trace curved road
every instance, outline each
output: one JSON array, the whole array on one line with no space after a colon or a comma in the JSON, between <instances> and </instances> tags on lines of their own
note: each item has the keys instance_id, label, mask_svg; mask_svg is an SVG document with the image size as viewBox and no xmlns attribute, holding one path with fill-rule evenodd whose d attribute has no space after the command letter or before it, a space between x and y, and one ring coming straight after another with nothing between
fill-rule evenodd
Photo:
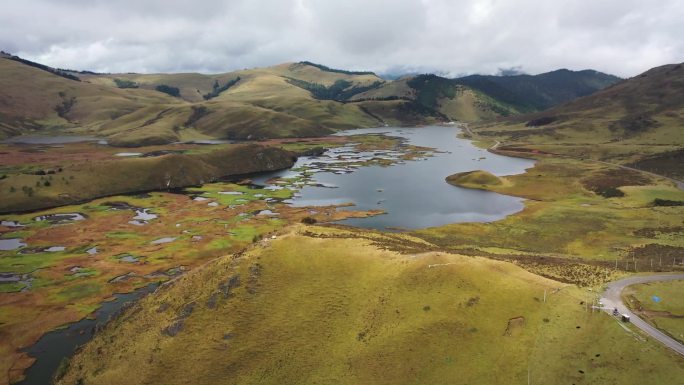
<instances>
[{"instance_id":1,"label":"curved road","mask_svg":"<svg viewBox=\"0 0 684 385\"><path fill-rule=\"evenodd\" d=\"M623 303L620 294L624 288L631 285L659 281L680 280L684 280L684 274L660 274L644 276L634 276L610 283L602 296L601 301L603 304L603 309L611 314L615 307L622 314L626 314L630 316L630 322L647 334L678 353L684 356L684 345L659 330L646 322L634 314Z\"/></svg>"}]
</instances>

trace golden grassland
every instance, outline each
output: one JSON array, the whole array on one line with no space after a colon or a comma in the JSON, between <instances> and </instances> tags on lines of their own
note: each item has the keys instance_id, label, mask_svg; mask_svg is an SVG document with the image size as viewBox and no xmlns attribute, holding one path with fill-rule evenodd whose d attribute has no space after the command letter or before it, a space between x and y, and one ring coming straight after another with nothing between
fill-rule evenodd
<instances>
[{"instance_id":1,"label":"golden grassland","mask_svg":"<svg viewBox=\"0 0 684 385\"><path fill-rule=\"evenodd\" d=\"M629 286L623 292L624 301L636 314L672 337L684 343L684 295L684 281L668 281L664 282L655 282ZM658 297L659 302L654 301L653 296Z\"/></svg>"},{"instance_id":2,"label":"golden grassland","mask_svg":"<svg viewBox=\"0 0 684 385\"><path fill-rule=\"evenodd\" d=\"M284 229L274 240L265 240L242 253L218 259L158 289L102 331L74 357L60 384L187 383L283 384L344 383L402 384L407 383L462 384L524 383L530 375L531 383L556 383L567 380L576 383L676 383L684 373L683 359L651 341L635 338L633 332L624 330L607 314L587 312L583 302L591 299L592 293L534 275L510 263L441 252L399 253L379 246L390 238L394 244L422 242L407 235L386 235L350 230L301 225ZM650 368L647 376L642 372L645 366Z\"/></svg>"}]
</instances>

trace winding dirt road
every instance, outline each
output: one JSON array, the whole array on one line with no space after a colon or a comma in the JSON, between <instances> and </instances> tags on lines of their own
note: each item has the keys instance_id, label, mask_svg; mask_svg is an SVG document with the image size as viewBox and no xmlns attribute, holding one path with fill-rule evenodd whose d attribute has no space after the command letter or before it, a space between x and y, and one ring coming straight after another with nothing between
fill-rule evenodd
<instances>
[{"instance_id":1,"label":"winding dirt road","mask_svg":"<svg viewBox=\"0 0 684 385\"><path fill-rule=\"evenodd\" d=\"M678 353L684 356L684 345L659 330L646 322L630 311L626 305L622 302L621 293L625 287L632 285L651 282L677 280L684 280L684 274L669 273L667 274L660 274L644 276L634 276L610 283L602 296L601 301L603 304L603 309L607 312L611 314L616 307L620 313L630 315L630 322L647 334Z\"/></svg>"}]
</instances>

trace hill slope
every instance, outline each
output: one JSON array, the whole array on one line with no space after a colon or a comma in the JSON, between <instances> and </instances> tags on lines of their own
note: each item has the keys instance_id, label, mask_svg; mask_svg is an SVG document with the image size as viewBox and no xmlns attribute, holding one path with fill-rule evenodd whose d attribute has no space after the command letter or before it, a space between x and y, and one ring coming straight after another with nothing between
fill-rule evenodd
<instances>
[{"instance_id":1,"label":"hill slope","mask_svg":"<svg viewBox=\"0 0 684 385\"><path fill-rule=\"evenodd\" d=\"M103 74L59 70L4 54L0 59L0 139L23 134L48 134L71 133L95 135L108 138L110 144L120 146L140 146L206 138L239 139L321 136L343 129L384 125L418 125L450 120L477 121L516 114L598 89L607 82L605 75L589 71L581 73L563 72L564 82L551 75L527 76L523 86L506 78L481 77L497 87L483 86L484 81L451 80L432 75L421 75L387 82L372 73L338 70L308 62L290 63L213 75L193 73L169 74Z\"/></svg>"},{"instance_id":2,"label":"hill slope","mask_svg":"<svg viewBox=\"0 0 684 385\"><path fill-rule=\"evenodd\" d=\"M118 384L140 383L311 384L456 384L524 383L529 376L534 383L558 383L571 378L574 382L643 383L643 364L653 365L650 383L670 383L683 374L679 358L652 342L641 343L615 325L610 316L585 312L586 294L579 289L531 274L513 264L444 253L424 253L405 255L385 249L385 244L430 247L409 236L360 233L340 229L298 226L274 240L265 240L246 252L219 258L162 288L127 311L93 339L71 360L70 369L59 383ZM541 302L545 290L553 294Z\"/></svg>"},{"instance_id":3,"label":"hill slope","mask_svg":"<svg viewBox=\"0 0 684 385\"><path fill-rule=\"evenodd\" d=\"M654 68L642 74L619 83L588 96L580 98L539 113L513 117L497 122L474 127L473 131L482 136L496 138L510 146L521 146L575 156L586 156L628 164L644 164L644 169L655 171L661 166L660 172L681 179L684 175L681 164L684 164L684 86L684 64L672 64Z\"/></svg>"},{"instance_id":4,"label":"hill slope","mask_svg":"<svg viewBox=\"0 0 684 385\"><path fill-rule=\"evenodd\" d=\"M527 112L544 110L551 107L580 97L589 95L618 82L620 78L592 70L572 71L565 69L561 69L551 72L535 75L492 76L474 75L455 79L456 83L468 86L501 101L515 106L521 111Z\"/></svg>"},{"instance_id":5,"label":"hill slope","mask_svg":"<svg viewBox=\"0 0 684 385\"><path fill-rule=\"evenodd\" d=\"M364 106L316 97L311 88L341 86L345 95L352 95L355 88L381 84L383 80L372 74L350 74L303 63L289 63L267 68L246 70L216 75L190 74L115 74L71 73L71 79L23 62L4 57L0 59L0 138L24 134L80 133L107 137L112 145L129 146L161 144L182 140L213 138L255 139L270 137L297 137L326 135L340 129L377 126L386 122L393 124L435 122L429 115L404 113L376 108L375 113L368 113Z\"/></svg>"},{"instance_id":6,"label":"hill slope","mask_svg":"<svg viewBox=\"0 0 684 385\"><path fill-rule=\"evenodd\" d=\"M415 101L420 106L437 111L449 119L470 122L485 120L527 112L539 111L558 104L595 92L619 81L617 77L590 70L579 71L560 70L538 75L493 76L475 75L453 79L449 79L433 75L421 75L403 78L353 96L350 100L371 100L402 99Z\"/></svg>"}]
</instances>

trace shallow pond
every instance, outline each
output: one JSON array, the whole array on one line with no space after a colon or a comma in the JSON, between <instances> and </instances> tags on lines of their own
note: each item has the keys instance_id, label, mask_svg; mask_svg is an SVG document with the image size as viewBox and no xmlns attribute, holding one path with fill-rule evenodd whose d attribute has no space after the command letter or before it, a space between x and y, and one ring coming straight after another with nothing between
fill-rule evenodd
<instances>
[{"instance_id":1,"label":"shallow pond","mask_svg":"<svg viewBox=\"0 0 684 385\"><path fill-rule=\"evenodd\" d=\"M35 221L47 221L54 224L75 221L85 220L86 216L80 213L60 213L58 214L51 214L40 216L34 218Z\"/></svg>"},{"instance_id":2,"label":"shallow pond","mask_svg":"<svg viewBox=\"0 0 684 385\"><path fill-rule=\"evenodd\" d=\"M0 226L2 226L11 228L22 227L26 227L17 221L7 220L3 220L1 221L0 222Z\"/></svg>"},{"instance_id":3,"label":"shallow pond","mask_svg":"<svg viewBox=\"0 0 684 385\"><path fill-rule=\"evenodd\" d=\"M387 214L366 218L353 218L340 222L348 225L385 230L389 228L415 229L461 222L483 222L494 221L519 211L523 208L522 199L485 191L461 188L447 184L445 178L454 173L481 169L500 175L518 174L534 165L534 161L497 155L476 147L469 140L457 138L460 128L453 126L428 126L419 128L395 128L387 127L346 131L337 135L349 135L383 133L404 138L407 144L435 148L438 152L431 156L412 161L398 162L391 166L374 166L355 168L352 173L345 169L323 170L315 169L312 183L302 187L300 192L289 202L295 206L318 206L353 202L354 206L342 210L385 210ZM265 184L268 179L279 176L290 177L298 175L294 170L285 170L254 178L255 183ZM336 158L346 159L361 155L346 147L328 151ZM309 169L322 162L314 157L302 157L293 168ZM387 150L381 157L397 159L397 153ZM327 162L331 155L327 154L323 162Z\"/></svg>"},{"instance_id":4,"label":"shallow pond","mask_svg":"<svg viewBox=\"0 0 684 385\"><path fill-rule=\"evenodd\" d=\"M0 239L0 250L4 251L15 250L20 248L26 246L26 243L22 242L22 239L16 238L11 238L9 239Z\"/></svg>"},{"instance_id":5,"label":"shallow pond","mask_svg":"<svg viewBox=\"0 0 684 385\"><path fill-rule=\"evenodd\" d=\"M130 224L139 225L144 225L148 223L150 221L159 217L157 215L150 212L150 209L137 209L135 210L136 216L134 216L132 221L129 221Z\"/></svg>"},{"instance_id":6,"label":"shallow pond","mask_svg":"<svg viewBox=\"0 0 684 385\"><path fill-rule=\"evenodd\" d=\"M174 241L177 239L174 237L165 237L163 238L159 238L149 243L154 244L160 244L169 243Z\"/></svg>"}]
</instances>

